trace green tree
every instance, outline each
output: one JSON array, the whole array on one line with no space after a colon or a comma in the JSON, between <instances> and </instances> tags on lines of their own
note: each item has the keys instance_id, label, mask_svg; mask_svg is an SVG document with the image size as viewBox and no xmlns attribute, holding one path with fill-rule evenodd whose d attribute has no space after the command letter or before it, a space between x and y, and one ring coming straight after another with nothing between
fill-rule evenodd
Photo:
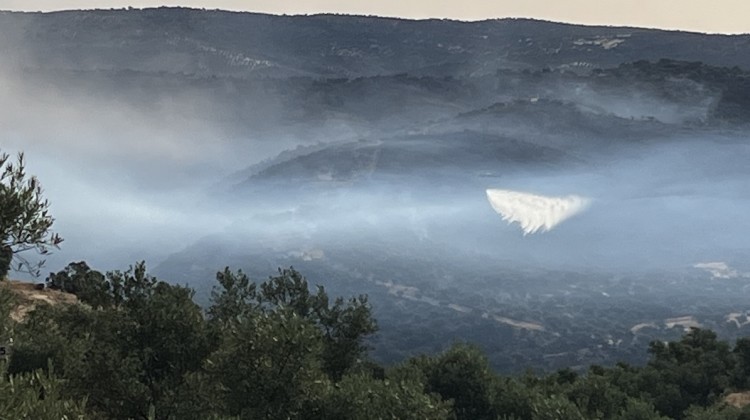
<instances>
[{"instance_id":1,"label":"green tree","mask_svg":"<svg viewBox=\"0 0 750 420\"><path fill-rule=\"evenodd\" d=\"M208 309L207 312L212 322L220 324L225 324L238 321L257 311L257 286L241 269L234 273L227 266L224 271L216 273L216 279L219 285L214 287L211 293L211 305Z\"/></svg>"},{"instance_id":2,"label":"green tree","mask_svg":"<svg viewBox=\"0 0 750 420\"><path fill-rule=\"evenodd\" d=\"M221 398L227 414L246 419L276 419L301 418L306 411L306 406L319 399L325 389L327 380L321 368L322 343L320 330L311 322L289 309L281 309L277 311L253 314L227 326L225 330L220 348L207 359L206 368L210 376L219 386Z\"/></svg>"},{"instance_id":3,"label":"green tree","mask_svg":"<svg viewBox=\"0 0 750 420\"><path fill-rule=\"evenodd\" d=\"M444 401L452 401L453 409L457 419L494 419L498 414L495 409L496 376L491 371L487 357L476 347L465 344L457 344L445 352L435 357L420 357L412 359L411 363L418 367L422 372L425 378L425 392L439 394Z\"/></svg>"},{"instance_id":4,"label":"green tree","mask_svg":"<svg viewBox=\"0 0 750 420\"><path fill-rule=\"evenodd\" d=\"M95 308L111 306L113 303L113 297L110 291L110 285L103 274L98 271L91 269L84 261L69 263L65 269L57 273L51 273L46 280L47 287L54 290L59 290L76 295L79 300Z\"/></svg>"},{"instance_id":5,"label":"green tree","mask_svg":"<svg viewBox=\"0 0 750 420\"><path fill-rule=\"evenodd\" d=\"M190 373L185 374L183 383L174 389L174 400L176 403L171 414L173 419L189 419L193 418L198 419L239 419L239 416L230 416L227 414L229 410L225 407L227 390L215 376L203 370Z\"/></svg>"},{"instance_id":6,"label":"green tree","mask_svg":"<svg viewBox=\"0 0 750 420\"><path fill-rule=\"evenodd\" d=\"M540 391L534 386L528 383L525 383L517 378L501 378L496 382L495 389L495 395L493 405L495 412L504 419L529 419L532 417L534 404L539 398Z\"/></svg>"},{"instance_id":7,"label":"green tree","mask_svg":"<svg viewBox=\"0 0 750 420\"><path fill-rule=\"evenodd\" d=\"M0 157L0 279L5 278L11 268L38 276L44 260L34 263L18 254L35 249L40 255L47 255L52 248L57 248L63 239L57 234L50 231L55 219L49 214L49 202L42 198L42 188L35 176L27 177L25 170L24 155L19 153L16 164L9 161L9 155L2 153Z\"/></svg>"},{"instance_id":8,"label":"green tree","mask_svg":"<svg viewBox=\"0 0 750 420\"><path fill-rule=\"evenodd\" d=\"M667 416L679 418L685 409L692 405L705 407L714 403L730 384L735 365L727 342L718 340L714 331L694 328L679 341L667 343L656 341L651 343L649 351L652 356L642 375L640 388L651 395L658 410Z\"/></svg>"},{"instance_id":9,"label":"green tree","mask_svg":"<svg viewBox=\"0 0 750 420\"><path fill-rule=\"evenodd\" d=\"M300 317L309 320L322 331L323 348L322 359L324 371L336 381L349 369L362 360L367 349L364 343L365 338L378 330L366 296L360 296L346 301L340 297L331 302L324 288L319 287L312 293L305 277L293 268L279 270L277 275L258 285L253 282L241 271L234 273L227 268L222 272L217 273L218 287L212 292L212 304L208 311L213 323L224 324L240 321L259 312L266 313L273 312L281 309L290 310Z\"/></svg>"},{"instance_id":10,"label":"green tree","mask_svg":"<svg viewBox=\"0 0 750 420\"><path fill-rule=\"evenodd\" d=\"M727 405L722 404L720 405L712 406L708 407L692 406L685 411L684 420L740 420L742 414L741 410Z\"/></svg>"},{"instance_id":11,"label":"green tree","mask_svg":"<svg viewBox=\"0 0 750 420\"><path fill-rule=\"evenodd\" d=\"M550 396L540 396L532 405L532 420L585 420L586 418L580 411L573 402L561 395L552 395Z\"/></svg>"},{"instance_id":12,"label":"green tree","mask_svg":"<svg viewBox=\"0 0 750 420\"><path fill-rule=\"evenodd\" d=\"M736 365L732 378L734 386L740 389L746 389L750 388L750 338L744 337L737 340L732 351L736 361Z\"/></svg>"},{"instance_id":13,"label":"green tree","mask_svg":"<svg viewBox=\"0 0 750 420\"><path fill-rule=\"evenodd\" d=\"M125 272L115 271L106 274L111 305L94 308L82 305L49 306L41 305L29 314L25 322L18 327L16 333L17 343L8 369L12 374L30 371L45 366L48 358L52 360L67 383L65 391L71 397L87 397L91 408L101 418L148 418L150 409L155 411L155 418L169 418L180 403L177 392L183 385L186 375L201 369L203 362L212 349L202 311L193 301L193 293L191 289L162 282L147 274L145 264L139 263Z\"/></svg>"},{"instance_id":14,"label":"green tree","mask_svg":"<svg viewBox=\"0 0 750 420\"><path fill-rule=\"evenodd\" d=\"M621 390L611 383L610 379L606 376L589 373L589 374L573 382L566 391L567 398L574 402L581 412L590 418L612 418L624 409L628 400L628 396Z\"/></svg>"},{"instance_id":15,"label":"green tree","mask_svg":"<svg viewBox=\"0 0 750 420\"><path fill-rule=\"evenodd\" d=\"M409 378L398 380L377 380L366 374L356 373L344 376L342 380L330 386L328 391L315 418L330 420L349 420L394 419L413 420L432 419L436 420L452 418L450 404L442 401L437 396L426 394L424 390L424 385L416 378Z\"/></svg>"},{"instance_id":16,"label":"green tree","mask_svg":"<svg viewBox=\"0 0 750 420\"><path fill-rule=\"evenodd\" d=\"M65 385L64 381L56 377L53 372L36 371L12 376L8 376L5 371L0 372L0 419L82 419L87 418L85 408L86 403L85 399L76 400L64 397L62 391Z\"/></svg>"},{"instance_id":17,"label":"green tree","mask_svg":"<svg viewBox=\"0 0 750 420\"><path fill-rule=\"evenodd\" d=\"M629 398L624 407L616 416L612 417L615 420L668 420L668 418L659 415L651 403L633 398Z\"/></svg>"}]
</instances>

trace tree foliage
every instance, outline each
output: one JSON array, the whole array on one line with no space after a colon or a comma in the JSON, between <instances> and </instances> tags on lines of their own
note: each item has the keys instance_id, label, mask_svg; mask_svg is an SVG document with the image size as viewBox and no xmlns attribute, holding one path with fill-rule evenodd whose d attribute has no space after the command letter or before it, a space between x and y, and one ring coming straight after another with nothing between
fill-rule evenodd
<instances>
[{"instance_id":1,"label":"tree foliage","mask_svg":"<svg viewBox=\"0 0 750 420\"><path fill-rule=\"evenodd\" d=\"M228 268L216 275L219 286L212 293L212 306L207 310L213 321L221 325L231 325L259 313L271 313L282 310L289 311L297 316L310 322L320 330L323 344L322 355L323 368L327 374L336 379L340 378L346 371L359 362L366 349L363 339L377 331L377 326L373 318L366 296L361 296L347 300L340 297L331 301L323 287L318 287L312 293L305 277L293 268L278 270L278 274L258 285L250 280L242 271L233 272Z\"/></svg>"},{"instance_id":2,"label":"tree foliage","mask_svg":"<svg viewBox=\"0 0 750 420\"><path fill-rule=\"evenodd\" d=\"M386 379L380 380L361 373L355 373L344 376L339 382L332 385L321 402L315 418L335 420L358 419L400 419L409 420L432 419L437 420L454 418L451 411L451 403L444 402L436 395L425 393L423 384L417 379L413 378L396 381Z\"/></svg>"},{"instance_id":3,"label":"tree foliage","mask_svg":"<svg viewBox=\"0 0 750 420\"><path fill-rule=\"evenodd\" d=\"M100 307L106 307L112 305L113 301L110 284L102 273L91 269L84 261L71 263L63 270L57 273L51 273L46 280L46 286L50 289L57 290L76 295L79 300L95 308Z\"/></svg>"},{"instance_id":4,"label":"tree foliage","mask_svg":"<svg viewBox=\"0 0 750 420\"><path fill-rule=\"evenodd\" d=\"M327 379L321 369L322 344L319 330L311 323L290 310L281 310L270 313L260 313L233 324L226 331L220 349L208 358L207 369L213 380L220 384L220 395L225 404L228 414L248 418L301 418L305 411L305 403L319 398Z\"/></svg>"},{"instance_id":5,"label":"tree foliage","mask_svg":"<svg viewBox=\"0 0 750 420\"><path fill-rule=\"evenodd\" d=\"M28 177L25 170L24 155L19 152L16 163L10 162L9 155L2 153L0 159L0 278L4 278L11 268L38 276L44 260L33 263L20 254L26 251L35 250L42 255L48 254L51 249L58 247L63 239L57 234L50 231L55 219L49 214L49 202L42 197L42 189L38 179L34 176Z\"/></svg>"},{"instance_id":6,"label":"tree foliage","mask_svg":"<svg viewBox=\"0 0 750 420\"><path fill-rule=\"evenodd\" d=\"M65 381L55 376L52 371L46 372L38 370L11 376L6 375L6 371L0 372L0 418L5 419L83 419L87 418L86 405L86 398L79 400L64 397L63 392Z\"/></svg>"},{"instance_id":7,"label":"tree foliage","mask_svg":"<svg viewBox=\"0 0 750 420\"><path fill-rule=\"evenodd\" d=\"M105 281L108 294L96 308L80 305L72 305L61 307L43 306L29 314L28 319L17 328L16 335L18 339L9 368L10 373L26 372L45 367L48 358L68 380L66 391L74 395L86 395L92 408L110 418L146 418L150 407L156 407L159 413L169 413L175 409L174 390L180 387L187 373L200 369L202 362L210 350L207 326L200 308L192 300L192 290L160 281L146 274L145 264L139 263L124 272L116 271L107 273Z\"/></svg>"},{"instance_id":8,"label":"tree foliage","mask_svg":"<svg viewBox=\"0 0 750 420\"><path fill-rule=\"evenodd\" d=\"M750 412L725 405L722 398L727 392L747 389L750 346L745 338L733 345L718 339L712 331L694 329L677 342L652 342L650 363L641 367L622 364L613 367L591 366L587 372L565 369L546 375L498 376L480 348L459 342L438 355L419 355L387 369L368 359L365 339L377 329L366 297L331 299L322 287L313 288L294 268L283 269L259 284L240 271L219 271L211 305L205 312L194 303L192 289L167 283L149 275L142 261L124 271L98 272L79 261L48 277L49 287L77 294L81 304L56 306L40 304L19 324L8 316L14 304L6 287L0 288L0 315L4 315L3 338L14 338L13 351L0 378L0 418L265 419L561 419L661 420L666 419L750 419Z\"/></svg>"},{"instance_id":9,"label":"tree foliage","mask_svg":"<svg viewBox=\"0 0 750 420\"><path fill-rule=\"evenodd\" d=\"M652 358L644 372L646 379L642 386L654 397L656 406L662 413L676 418L692 404L706 406L715 403L730 383L734 361L731 357L731 350L728 343L719 340L713 331L694 328L678 342L665 343L658 341L652 343L650 347Z\"/></svg>"},{"instance_id":10,"label":"tree foliage","mask_svg":"<svg viewBox=\"0 0 750 420\"><path fill-rule=\"evenodd\" d=\"M435 357L428 357L416 358L412 363L419 367L425 378L426 391L440 395L443 400L451 402L457 419L491 419L496 418L498 414L494 409L495 393L497 389L494 385L495 377L484 354L476 347L463 344L457 344L447 351Z\"/></svg>"}]
</instances>

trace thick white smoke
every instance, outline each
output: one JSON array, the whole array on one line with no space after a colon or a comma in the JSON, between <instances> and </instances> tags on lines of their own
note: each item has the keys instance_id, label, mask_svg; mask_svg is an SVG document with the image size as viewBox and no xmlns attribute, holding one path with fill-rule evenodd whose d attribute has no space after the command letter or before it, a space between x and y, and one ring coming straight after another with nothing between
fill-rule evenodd
<instances>
[{"instance_id":1,"label":"thick white smoke","mask_svg":"<svg viewBox=\"0 0 750 420\"><path fill-rule=\"evenodd\" d=\"M489 201L494 210L500 214L509 224L518 223L523 231L524 235L549 231L561 222L586 209L590 201L589 199L575 195L571 195L563 197L550 197L515 191L495 189L488 189L486 193Z\"/></svg>"}]
</instances>

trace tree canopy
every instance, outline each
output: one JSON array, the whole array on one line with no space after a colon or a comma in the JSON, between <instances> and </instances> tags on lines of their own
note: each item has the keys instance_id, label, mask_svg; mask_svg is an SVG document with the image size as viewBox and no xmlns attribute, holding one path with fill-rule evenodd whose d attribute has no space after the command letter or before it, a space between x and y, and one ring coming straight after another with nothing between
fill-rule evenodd
<instances>
[{"instance_id":1,"label":"tree canopy","mask_svg":"<svg viewBox=\"0 0 750 420\"><path fill-rule=\"evenodd\" d=\"M13 347L0 375L0 418L267 419L604 419L750 419L750 411L725 404L725 395L748 389L748 339L740 339L732 346L708 330L693 329L676 342L652 342L649 363L644 366L619 365L612 367L592 366L586 371L564 369L544 375L501 376L494 372L481 348L458 342L439 354L415 356L392 366L381 366L367 356L368 339L377 329L366 297L330 298L322 287L311 287L303 275L291 267L259 282L228 268L218 272L211 304L204 310L194 302L192 289L159 280L148 273L143 261L124 271L99 272L79 261L48 277L50 287L77 294L80 304L40 305L18 323L8 317L14 303L8 287L0 287L0 310L3 339L13 338Z\"/></svg>"},{"instance_id":2,"label":"tree canopy","mask_svg":"<svg viewBox=\"0 0 750 420\"><path fill-rule=\"evenodd\" d=\"M11 162L8 154L0 153L0 278L5 278L11 268L38 276L45 261L32 262L19 254L33 249L43 256L53 248L57 248L63 240L59 235L50 231L55 219L49 213L49 202L43 198L41 185L35 176L27 176L25 169L24 154L19 152L15 163Z\"/></svg>"}]
</instances>

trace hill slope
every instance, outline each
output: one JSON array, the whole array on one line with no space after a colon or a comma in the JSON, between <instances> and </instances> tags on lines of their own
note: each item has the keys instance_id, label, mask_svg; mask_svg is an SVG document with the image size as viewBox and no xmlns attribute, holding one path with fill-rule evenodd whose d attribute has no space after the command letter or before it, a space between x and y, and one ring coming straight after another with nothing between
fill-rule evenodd
<instances>
[{"instance_id":1,"label":"hill slope","mask_svg":"<svg viewBox=\"0 0 750 420\"><path fill-rule=\"evenodd\" d=\"M16 305L11 313L11 317L16 321L22 321L28 313L41 303L54 305L61 304L75 304L78 300L75 295L60 291L43 288L39 288L36 284L32 283L14 280L7 280L0 283L0 287L11 291L14 295L16 299Z\"/></svg>"}]
</instances>

